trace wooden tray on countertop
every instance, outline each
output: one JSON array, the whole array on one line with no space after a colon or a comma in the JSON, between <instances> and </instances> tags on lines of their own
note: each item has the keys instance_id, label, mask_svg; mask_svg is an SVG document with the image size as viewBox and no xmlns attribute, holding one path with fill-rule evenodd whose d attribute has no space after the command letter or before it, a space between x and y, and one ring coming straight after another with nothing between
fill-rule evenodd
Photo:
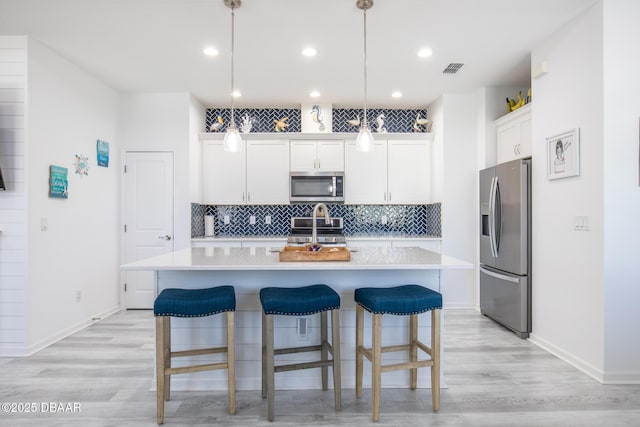
<instances>
[{"instance_id":1,"label":"wooden tray on countertop","mask_svg":"<svg viewBox=\"0 0 640 427\"><path fill-rule=\"evenodd\" d=\"M345 247L330 247L332 248L323 247L318 251L309 251L306 246L285 246L279 253L279 262L302 262L325 261L350 261L350 250Z\"/></svg>"}]
</instances>

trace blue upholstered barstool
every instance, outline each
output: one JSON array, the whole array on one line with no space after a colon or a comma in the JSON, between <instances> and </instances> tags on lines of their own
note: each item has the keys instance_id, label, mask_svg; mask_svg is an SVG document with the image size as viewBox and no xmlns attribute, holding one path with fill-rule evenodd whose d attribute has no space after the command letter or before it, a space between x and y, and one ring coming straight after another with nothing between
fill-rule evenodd
<instances>
[{"instance_id":1,"label":"blue upholstered barstool","mask_svg":"<svg viewBox=\"0 0 640 427\"><path fill-rule=\"evenodd\" d=\"M417 388L417 367L431 367L432 404L434 412L439 410L440 402L440 312L442 306L442 294L418 285L411 284L387 288L360 288L355 290L354 297L356 304L356 397L362 396L363 369L363 359L364 355L372 364L372 421L379 421L380 403L381 373L395 370L410 369L410 389ZM410 316L409 327L409 344L383 347L381 343L382 319L383 314ZM431 310L431 348L418 340L418 314ZM409 351L409 362L382 366L381 359L382 352ZM364 309L372 313L372 348L364 348ZM418 348L430 355L430 359L418 360Z\"/></svg>"},{"instance_id":2,"label":"blue upholstered barstool","mask_svg":"<svg viewBox=\"0 0 640 427\"><path fill-rule=\"evenodd\" d=\"M334 290L322 284L292 288L268 287L260 290L260 298L263 310L262 319L262 398L267 398L268 412L268 421L274 421L274 401L275 397L274 374L278 372L321 367L322 371L322 390L328 390L328 366L332 366L333 374L335 405L336 412L341 409L340 335L339 317L340 297ZM274 349L274 315L301 316L311 315L320 312L321 324L321 341L320 345ZM321 355L320 360L309 362L280 365L275 366L275 355L320 351ZM327 311L331 311L332 325L332 343L328 343L327 324ZM332 359L328 359L328 352L332 355Z\"/></svg>"},{"instance_id":3,"label":"blue upholstered barstool","mask_svg":"<svg viewBox=\"0 0 640 427\"><path fill-rule=\"evenodd\" d=\"M174 374L199 372L209 370L227 369L228 377L229 412L235 414L235 374L234 333L234 315L236 304L234 288L230 286L221 286L205 289L179 289L171 288L165 289L159 294L154 303L154 314L156 318L156 357L157 379L157 424L164 424L164 401L170 399L170 376ZM171 317L204 317L226 312L227 334L227 346L220 347L171 352L171 330L170 321ZM223 362L171 368L171 360L175 357L192 356L227 352L227 361Z\"/></svg>"}]
</instances>

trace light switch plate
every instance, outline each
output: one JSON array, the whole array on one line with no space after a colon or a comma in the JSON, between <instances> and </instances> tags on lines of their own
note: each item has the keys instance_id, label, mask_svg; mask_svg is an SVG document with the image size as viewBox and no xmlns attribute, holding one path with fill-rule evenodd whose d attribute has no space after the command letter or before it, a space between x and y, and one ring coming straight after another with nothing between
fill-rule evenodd
<instances>
[{"instance_id":1,"label":"light switch plate","mask_svg":"<svg viewBox=\"0 0 640 427\"><path fill-rule=\"evenodd\" d=\"M229 215L225 215L224 218L224 224L228 224L230 223L230 219Z\"/></svg>"},{"instance_id":2,"label":"light switch plate","mask_svg":"<svg viewBox=\"0 0 640 427\"><path fill-rule=\"evenodd\" d=\"M266 215L268 216L265 216L264 220L267 225L271 224L271 219L272 219L270 215Z\"/></svg>"},{"instance_id":3,"label":"light switch plate","mask_svg":"<svg viewBox=\"0 0 640 427\"><path fill-rule=\"evenodd\" d=\"M252 225L255 225L256 221L256 219L255 215L251 215L249 219L249 223Z\"/></svg>"},{"instance_id":4,"label":"light switch plate","mask_svg":"<svg viewBox=\"0 0 640 427\"><path fill-rule=\"evenodd\" d=\"M47 231L48 229L48 219L45 217L41 217L41 231Z\"/></svg>"}]
</instances>

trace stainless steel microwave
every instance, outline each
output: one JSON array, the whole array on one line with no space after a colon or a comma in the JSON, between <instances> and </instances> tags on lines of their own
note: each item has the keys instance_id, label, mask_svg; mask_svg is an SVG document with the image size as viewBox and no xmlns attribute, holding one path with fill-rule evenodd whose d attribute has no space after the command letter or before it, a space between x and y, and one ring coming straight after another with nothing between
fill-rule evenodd
<instances>
[{"instance_id":1,"label":"stainless steel microwave","mask_svg":"<svg viewBox=\"0 0 640 427\"><path fill-rule=\"evenodd\" d=\"M290 172L290 202L344 202L344 172Z\"/></svg>"}]
</instances>

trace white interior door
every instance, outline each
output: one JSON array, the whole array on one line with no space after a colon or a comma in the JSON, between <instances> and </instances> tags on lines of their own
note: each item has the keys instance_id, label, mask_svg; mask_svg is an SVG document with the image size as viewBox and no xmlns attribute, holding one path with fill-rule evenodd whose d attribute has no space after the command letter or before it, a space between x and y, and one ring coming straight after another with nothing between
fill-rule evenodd
<instances>
[{"instance_id":1,"label":"white interior door","mask_svg":"<svg viewBox=\"0 0 640 427\"><path fill-rule=\"evenodd\" d=\"M125 193L125 218L126 262L131 262L173 251L173 200L174 196L173 177L173 153L163 152L126 152ZM126 309L152 308L155 296L154 287L153 272L141 271L128 271L126 275L125 287Z\"/></svg>"}]
</instances>

